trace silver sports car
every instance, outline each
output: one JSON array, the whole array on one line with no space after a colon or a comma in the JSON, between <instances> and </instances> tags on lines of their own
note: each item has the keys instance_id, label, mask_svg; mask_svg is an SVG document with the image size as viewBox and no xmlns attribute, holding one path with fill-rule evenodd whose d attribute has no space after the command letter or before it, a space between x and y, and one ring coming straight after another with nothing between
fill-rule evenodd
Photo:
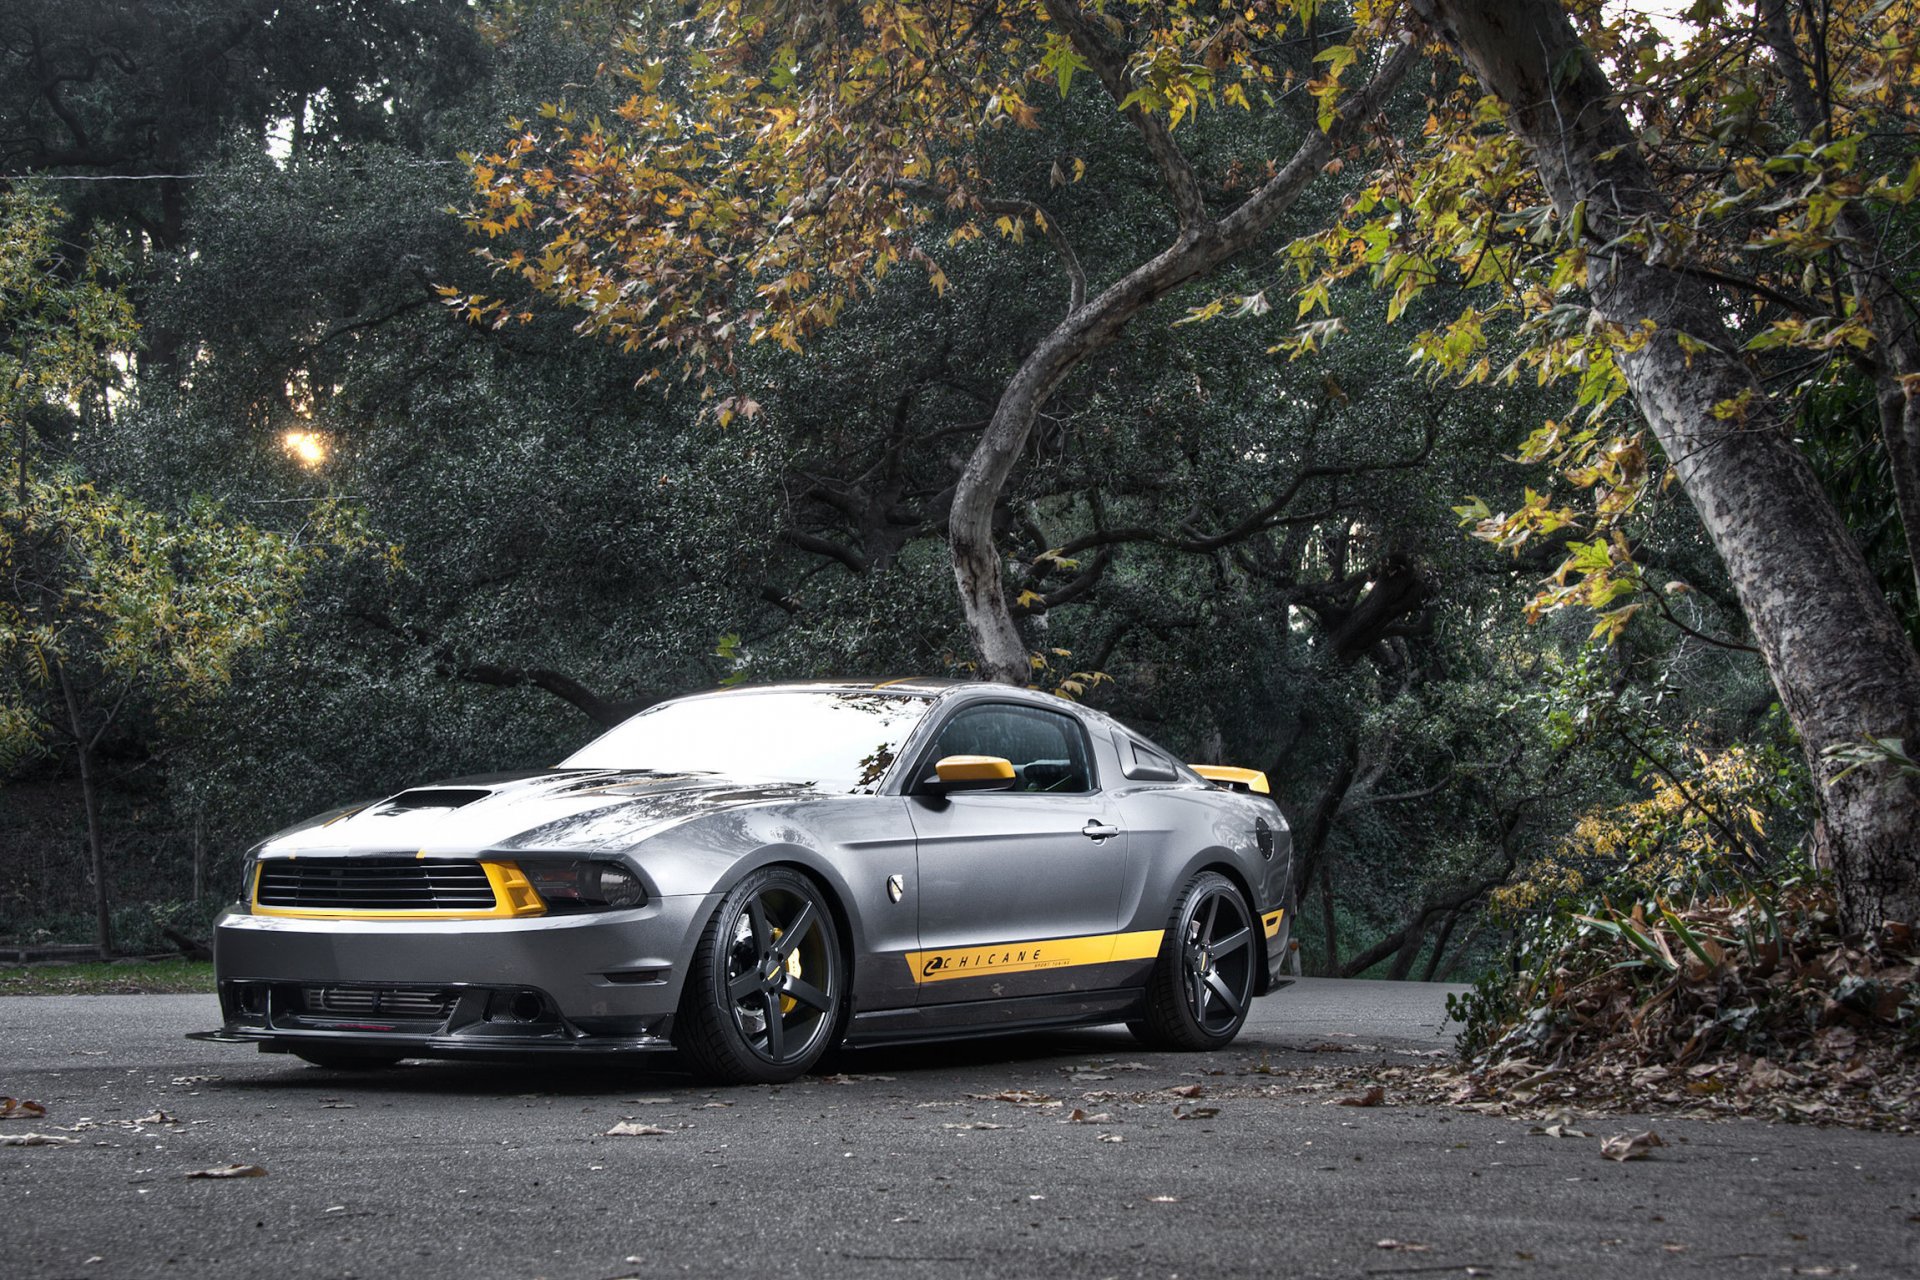
<instances>
[{"instance_id":1,"label":"silver sports car","mask_svg":"<svg viewBox=\"0 0 1920 1280\"><path fill-rule=\"evenodd\" d=\"M832 1045L873 1045L1120 1021L1156 1047L1216 1049L1238 1034L1253 998L1278 985L1288 940L1289 831L1258 772L1183 764L1107 715L1050 695L994 685L912 680L741 688L668 701L636 715L550 770L444 782L320 816L264 841L246 856L243 897L216 924L216 970L225 1026L195 1038L248 1043L331 1067L385 1066L407 1056L678 1051L698 1073L725 1082L777 1082L804 1074Z\"/></svg>"}]
</instances>

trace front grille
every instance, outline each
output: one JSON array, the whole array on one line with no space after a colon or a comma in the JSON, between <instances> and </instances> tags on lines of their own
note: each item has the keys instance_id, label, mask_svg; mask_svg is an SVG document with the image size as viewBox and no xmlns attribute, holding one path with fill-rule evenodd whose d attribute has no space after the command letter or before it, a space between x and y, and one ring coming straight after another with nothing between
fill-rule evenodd
<instances>
[{"instance_id":1,"label":"front grille","mask_svg":"<svg viewBox=\"0 0 1920 1280\"><path fill-rule=\"evenodd\" d=\"M384 1016L390 1018L444 1021L451 1011L457 997L456 992L443 988L385 988L306 986L300 991L302 1011L311 1015L330 1015L356 1017Z\"/></svg>"},{"instance_id":2,"label":"front grille","mask_svg":"<svg viewBox=\"0 0 1920 1280\"><path fill-rule=\"evenodd\" d=\"M261 906L336 911L485 911L496 907L495 893L482 864L472 861L437 861L398 857L268 860L261 862L257 900Z\"/></svg>"}]
</instances>

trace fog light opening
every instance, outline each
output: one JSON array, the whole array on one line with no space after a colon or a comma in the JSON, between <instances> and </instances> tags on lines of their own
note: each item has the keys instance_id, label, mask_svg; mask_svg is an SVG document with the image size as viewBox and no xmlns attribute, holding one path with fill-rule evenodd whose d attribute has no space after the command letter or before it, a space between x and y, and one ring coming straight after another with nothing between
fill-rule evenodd
<instances>
[{"instance_id":1,"label":"fog light opening","mask_svg":"<svg viewBox=\"0 0 1920 1280\"><path fill-rule=\"evenodd\" d=\"M518 1021L529 1022L539 1021L544 1012L544 1001L538 993L530 990L524 990L513 994L508 1003L509 1015Z\"/></svg>"}]
</instances>

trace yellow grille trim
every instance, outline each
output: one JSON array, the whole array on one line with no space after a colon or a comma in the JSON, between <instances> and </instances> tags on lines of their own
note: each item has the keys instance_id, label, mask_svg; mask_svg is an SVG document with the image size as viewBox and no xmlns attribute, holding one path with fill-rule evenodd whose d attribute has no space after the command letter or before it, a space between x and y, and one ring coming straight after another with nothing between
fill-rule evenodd
<instances>
[{"instance_id":1,"label":"yellow grille trim","mask_svg":"<svg viewBox=\"0 0 1920 1280\"><path fill-rule=\"evenodd\" d=\"M256 864L253 884L249 894L251 911L255 915L323 920L465 920L533 917L546 914L545 904L517 864L510 862L481 861L481 865L493 890L496 906L485 910L349 910L263 906L258 899L261 866Z\"/></svg>"}]
</instances>

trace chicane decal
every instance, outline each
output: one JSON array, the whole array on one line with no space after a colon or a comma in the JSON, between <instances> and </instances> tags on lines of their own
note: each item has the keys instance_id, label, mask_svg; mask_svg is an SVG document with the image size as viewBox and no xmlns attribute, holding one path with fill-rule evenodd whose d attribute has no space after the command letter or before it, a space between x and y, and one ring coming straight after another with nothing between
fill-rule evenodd
<instances>
[{"instance_id":1,"label":"chicane decal","mask_svg":"<svg viewBox=\"0 0 1920 1280\"><path fill-rule=\"evenodd\" d=\"M1285 913L1283 909L1272 912L1263 918L1264 933L1266 938L1271 939L1277 936L1283 918Z\"/></svg>"},{"instance_id":2,"label":"chicane decal","mask_svg":"<svg viewBox=\"0 0 1920 1280\"><path fill-rule=\"evenodd\" d=\"M916 983L926 983L997 974L1150 959L1158 954L1164 934L1162 930L1145 931L1002 943L989 946L905 953Z\"/></svg>"}]
</instances>

